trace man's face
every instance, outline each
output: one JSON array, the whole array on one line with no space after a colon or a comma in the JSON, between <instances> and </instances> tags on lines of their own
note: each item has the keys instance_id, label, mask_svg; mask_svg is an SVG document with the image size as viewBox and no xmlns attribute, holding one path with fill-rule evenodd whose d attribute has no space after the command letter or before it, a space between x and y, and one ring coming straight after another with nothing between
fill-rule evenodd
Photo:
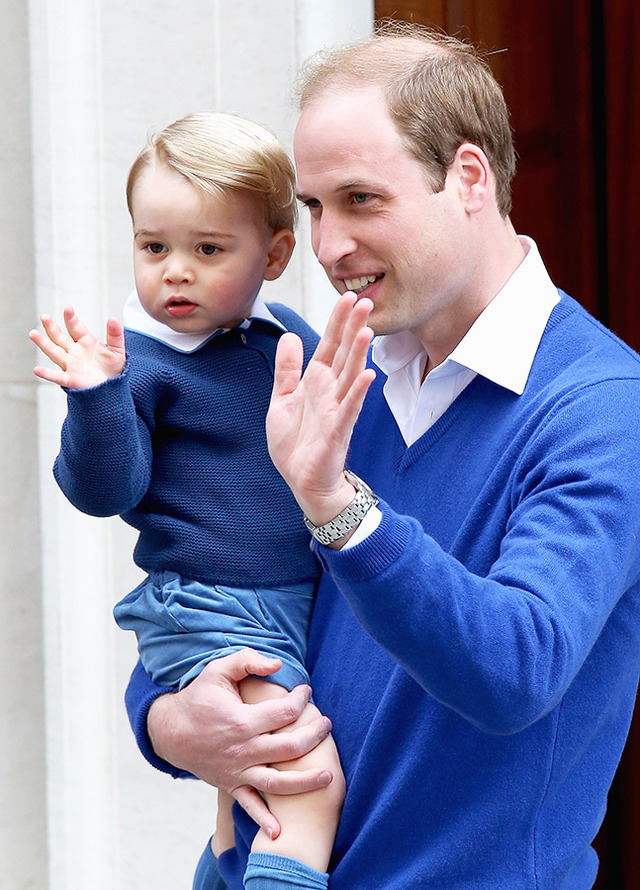
<instances>
[{"instance_id":1,"label":"man's face","mask_svg":"<svg viewBox=\"0 0 640 890\"><path fill-rule=\"evenodd\" d=\"M294 145L300 199L310 212L313 250L337 291L353 290L372 299L374 306L370 322L376 334L390 333L409 328L426 344L433 337L441 338L455 321L456 305L464 286L464 213L456 178L448 174L444 190L434 194L423 165L411 155L388 113L384 97L376 87L324 91L302 113L296 131Z\"/></svg>"}]
</instances>

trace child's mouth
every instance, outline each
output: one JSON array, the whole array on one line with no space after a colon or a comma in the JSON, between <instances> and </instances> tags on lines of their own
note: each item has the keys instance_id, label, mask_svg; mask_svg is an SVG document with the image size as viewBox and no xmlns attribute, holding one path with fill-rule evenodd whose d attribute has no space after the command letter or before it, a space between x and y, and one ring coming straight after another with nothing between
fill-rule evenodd
<instances>
[{"instance_id":1,"label":"child's mouth","mask_svg":"<svg viewBox=\"0 0 640 890\"><path fill-rule=\"evenodd\" d=\"M169 301L166 308L168 313L173 317L178 318L185 317L192 313L197 308L197 304L186 300L173 299Z\"/></svg>"}]
</instances>

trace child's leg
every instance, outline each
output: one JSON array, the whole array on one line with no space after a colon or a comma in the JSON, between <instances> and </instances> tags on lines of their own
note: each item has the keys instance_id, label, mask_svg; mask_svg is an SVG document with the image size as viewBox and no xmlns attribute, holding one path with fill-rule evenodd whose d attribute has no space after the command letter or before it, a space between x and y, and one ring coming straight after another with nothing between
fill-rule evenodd
<instances>
[{"instance_id":1,"label":"child's leg","mask_svg":"<svg viewBox=\"0 0 640 890\"><path fill-rule=\"evenodd\" d=\"M228 793L221 789L218 789L218 801L216 825L215 833L211 840L211 848L217 860L223 852L231 848L235 845L235 838L234 825L232 813L233 799Z\"/></svg>"},{"instance_id":2,"label":"child's leg","mask_svg":"<svg viewBox=\"0 0 640 890\"><path fill-rule=\"evenodd\" d=\"M270 853L298 860L320 872L327 871L345 792L345 784L337 750L332 738L328 737L311 752L295 761L274 765L282 769L302 769L321 766L331 771L334 777L332 783L325 788L300 794L284 795L266 795L267 803L281 825L281 834L273 841L260 829L252 845L252 852ZM285 695L287 690L273 683L257 678L250 677L242 681L240 689L243 700L249 704ZM317 709L310 702L297 722L281 731L286 732L306 723L318 715Z\"/></svg>"}]
</instances>

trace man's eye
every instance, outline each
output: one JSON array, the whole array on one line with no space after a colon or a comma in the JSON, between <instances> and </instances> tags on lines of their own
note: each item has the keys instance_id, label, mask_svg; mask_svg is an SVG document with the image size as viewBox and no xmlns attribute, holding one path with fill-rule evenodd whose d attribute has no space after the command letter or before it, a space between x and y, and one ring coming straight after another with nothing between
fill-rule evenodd
<instances>
[{"instance_id":1,"label":"man's eye","mask_svg":"<svg viewBox=\"0 0 640 890\"><path fill-rule=\"evenodd\" d=\"M362 204L366 202L369 197L368 193L354 193L352 196L354 203L358 204Z\"/></svg>"},{"instance_id":2,"label":"man's eye","mask_svg":"<svg viewBox=\"0 0 640 890\"><path fill-rule=\"evenodd\" d=\"M158 242L149 243L146 247L147 251L152 254L161 254L165 249L164 245Z\"/></svg>"},{"instance_id":3,"label":"man's eye","mask_svg":"<svg viewBox=\"0 0 640 890\"><path fill-rule=\"evenodd\" d=\"M199 247L199 249L202 253L207 256L212 256L219 252L219 248L212 244L204 244Z\"/></svg>"}]
</instances>

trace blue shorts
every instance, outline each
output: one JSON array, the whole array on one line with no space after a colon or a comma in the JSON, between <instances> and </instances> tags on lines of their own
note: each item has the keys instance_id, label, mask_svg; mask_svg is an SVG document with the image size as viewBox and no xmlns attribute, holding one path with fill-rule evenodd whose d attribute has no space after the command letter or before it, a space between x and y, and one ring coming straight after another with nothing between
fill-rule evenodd
<instances>
[{"instance_id":1,"label":"blue shorts","mask_svg":"<svg viewBox=\"0 0 640 890\"><path fill-rule=\"evenodd\" d=\"M281 588L233 588L220 585L208 585L184 578L174 572L153 573L114 607L115 620L121 628L136 631L141 662L156 684L180 688L195 678L210 661L247 647L252 648L264 655L282 659L282 667L267 679L288 689L310 681L305 666L307 635L315 591L315 581Z\"/></svg>"}]
</instances>

